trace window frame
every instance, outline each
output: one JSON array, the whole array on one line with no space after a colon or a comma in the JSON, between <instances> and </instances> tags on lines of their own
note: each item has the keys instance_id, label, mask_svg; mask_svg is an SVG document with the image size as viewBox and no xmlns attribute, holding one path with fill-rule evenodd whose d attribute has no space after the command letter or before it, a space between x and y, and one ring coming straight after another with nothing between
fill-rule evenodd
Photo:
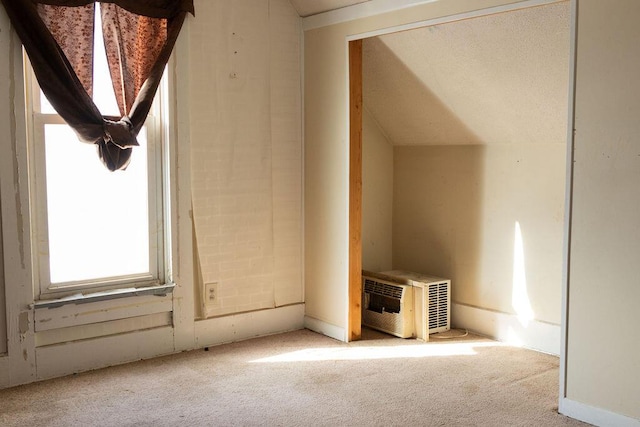
<instances>
[{"instance_id":1,"label":"window frame","mask_svg":"<svg viewBox=\"0 0 640 427\"><path fill-rule=\"evenodd\" d=\"M45 124L60 124L68 126L57 113L41 113L41 91L26 55L23 51L25 82L25 108L26 112L29 192L31 208L32 251L34 292L37 300L47 300L63 298L80 293L84 294L131 288L146 288L163 285L171 282L170 218L169 147L168 128L168 82L166 70L150 111L144 125L147 135L147 180L149 237L149 271L144 273L56 283L51 283L50 277L45 146Z\"/></svg>"}]
</instances>

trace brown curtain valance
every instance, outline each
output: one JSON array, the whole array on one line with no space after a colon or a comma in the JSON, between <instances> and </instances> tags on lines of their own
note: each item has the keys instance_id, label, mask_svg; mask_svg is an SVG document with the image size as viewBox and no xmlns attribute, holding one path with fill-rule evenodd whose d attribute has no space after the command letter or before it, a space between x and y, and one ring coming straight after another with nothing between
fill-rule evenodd
<instances>
[{"instance_id":1,"label":"brown curtain valance","mask_svg":"<svg viewBox=\"0 0 640 427\"><path fill-rule=\"evenodd\" d=\"M169 18L183 12L194 14L193 0L101 0L100 3L111 3L136 14L154 18ZM37 3L58 6L66 6L73 7L84 6L95 3L97 0L31 0L32 3Z\"/></svg>"},{"instance_id":2,"label":"brown curtain valance","mask_svg":"<svg viewBox=\"0 0 640 427\"><path fill-rule=\"evenodd\" d=\"M113 0L101 1L102 28L109 67L121 117L103 117L91 98L93 87L92 68L95 0L1 0L24 46L43 92L57 112L74 130L82 141L97 145L100 158L110 171L124 169L129 164L133 147L138 145L136 138L142 127L150 109L165 67L187 13L194 13L192 0Z\"/></svg>"}]
</instances>

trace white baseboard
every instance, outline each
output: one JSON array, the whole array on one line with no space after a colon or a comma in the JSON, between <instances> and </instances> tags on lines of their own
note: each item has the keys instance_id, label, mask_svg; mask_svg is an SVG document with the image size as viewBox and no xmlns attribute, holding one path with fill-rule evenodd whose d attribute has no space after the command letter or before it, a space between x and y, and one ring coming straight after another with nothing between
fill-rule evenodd
<instances>
[{"instance_id":1,"label":"white baseboard","mask_svg":"<svg viewBox=\"0 0 640 427\"><path fill-rule=\"evenodd\" d=\"M36 347L37 371L37 380L42 380L164 355L174 353L174 331L171 326L103 337L40 347ZM199 321L195 323L195 348L243 340L256 337L304 328L304 303L272 309L246 313ZM4 356L0 361L0 367L7 363Z\"/></svg>"},{"instance_id":2,"label":"white baseboard","mask_svg":"<svg viewBox=\"0 0 640 427\"><path fill-rule=\"evenodd\" d=\"M328 323L305 315L304 320L304 327L310 330L324 335L340 341L347 342L345 329Z\"/></svg>"},{"instance_id":3,"label":"white baseboard","mask_svg":"<svg viewBox=\"0 0 640 427\"><path fill-rule=\"evenodd\" d=\"M199 348L244 340L252 338L301 329L304 327L304 313L305 305L302 303L293 305L271 309L244 313L202 320L195 322L195 347Z\"/></svg>"},{"instance_id":4,"label":"white baseboard","mask_svg":"<svg viewBox=\"0 0 640 427\"><path fill-rule=\"evenodd\" d=\"M640 427L640 419L636 419L591 406L565 398L560 398L559 413L575 419L598 426L609 427L609 426L622 427Z\"/></svg>"},{"instance_id":5,"label":"white baseboard","mask_svg":"<svg viewBox=\"0 0 640 427\"><path fill-rule=\"evenodd\" d=\"M523 326L516 315L498 312L479 308L457 303L451 303L451 327L461 328L487 336L500 341L559 356L561 345L561 329L559 325L536 321L530 321L527 326Z\"/></svg>"},{"instance_id":6,"label":"white baseboard","mask_svg":"<svg viewBox=\"0 0 640 427\"><path fill-rule=\"evenodd\" d=\"M134 361L174 353L173 338L173 328L168 327L153 329L60 344L36 348L37 372L37 380L42 380Z\"/></svg>"}]
</instances>

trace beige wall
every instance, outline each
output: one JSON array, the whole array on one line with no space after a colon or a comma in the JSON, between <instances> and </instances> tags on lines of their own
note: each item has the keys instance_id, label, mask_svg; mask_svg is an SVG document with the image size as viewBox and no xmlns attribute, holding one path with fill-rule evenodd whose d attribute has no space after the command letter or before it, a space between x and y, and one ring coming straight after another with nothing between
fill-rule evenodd
<instances>
[{"instance_id":1,"label":"beige wall","mask_svg":"<svg viewBox=\"0 0 640 427\"><path fill-rule=\"evenodd\" d=\"M287 0L265 2L217 0L197 2L197 19L192 20L190 28L190 94L191 177L197 254L203 283L217 283L217 300L201 313L203 318L275 307L302 302L302 173L300 53L300 18ZM202 282L196 288L196 301L202 296Z\"/></svg>"},{"instance_id":2,"label":"beige wall","mask_svg":"<svg viewBox=\"0 0 640 427\"><path fill-rule=\"evenodd\" d=\"M393 267L448 277L452 280L452 301L495 311L517 314L555 324L560 324L561 299L565 162L565 144L558 143L536 144L501 144L454 146L395 147L394 180ZM526 312L528 306L533 310L533 316Z\"/></svg>"},{"instance_id":3,"label":"beige wall","mask_svg":"<svg viewBox=\"0 0 640 427\"><path fill-rule=\"evenodd\" d=\"M304 87L305 99L305 181L305 299L307 316L347 330L348 247L348 114L346 37L389 27L517 2L506 0L462 0L454 2L433 2L371 17L305 31Z\"/></svg>"},{"instance_id":4,"label":"beige wall","mask_svg":"<svg viewBox=\"0 0 640 427\"><path fill-rule=\"evenodd\" d=\"M362 159L363 165L362 175L363 179L362 208L362 263L363 269L371 271L387 271L392 269L392 222L393 200L393 147L382 132L378 125L365 108L363 114L363 140Z\"/></svg>"},{"instance_id":5,"label":"beige wall","mask_svg":"<svg viewBox=\"0 0 640 427\"><path fill-rule=\"evenodd\" d=\"M567 92L569 72L570 9L568 1L551 4L392 33L365 39L363 45L364 68L363 81L365 104L394 145L432 145L558 142L566 140Z\"/></svg>"},{"instance_id":6,"label":"beige wall","mask_svg":"<svg viewBox=\"0 0 640 427\"><path fill-rule=\"evenodd\" d=\"M640 27L637 22L640 12L640 3L634 0L620 0L605 2L594 0L580 0L578 14L574 167L568 321L567 374L566 385L568 398L582 403L640 419L640 343L636 329L640 321L640 287L638 281L640 274L640 229L639 225L640 201L640 123L638 119L640 110L640 58L637 54Z\"/></svg>"}]
</instances>

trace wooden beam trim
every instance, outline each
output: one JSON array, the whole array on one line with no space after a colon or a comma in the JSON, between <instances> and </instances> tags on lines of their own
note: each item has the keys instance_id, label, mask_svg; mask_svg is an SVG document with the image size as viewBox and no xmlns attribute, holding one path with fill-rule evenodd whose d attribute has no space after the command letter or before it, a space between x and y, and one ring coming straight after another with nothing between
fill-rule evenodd
<instances>
[{"instance_id":1,"label":"wooden beam trim","mask_svg":"<svg viewBox=\"0 0 640 427\"><path fill-rule=\"evenodd\" d=\"M352 341L361 339L361 310L362 288L361 274L362 268L362 247L361 243L362 223L362 110L363 106L362 85L362 40L349 41L349 76L350 134L349 187L349 325L348 340Z\"/></svg>"}]
</instances>

